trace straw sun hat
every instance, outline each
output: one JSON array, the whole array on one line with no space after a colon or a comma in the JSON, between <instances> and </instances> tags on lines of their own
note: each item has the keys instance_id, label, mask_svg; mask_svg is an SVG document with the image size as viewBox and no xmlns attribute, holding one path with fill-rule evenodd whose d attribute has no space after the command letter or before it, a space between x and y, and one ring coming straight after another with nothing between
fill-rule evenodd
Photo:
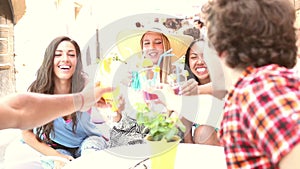
<instances>
[{"instance_id":1,"label":"straw sun hat","mask_svg":"<svg viewBox=\"0 0 300 169\"><path fill-rule=\"evenodd\" d=\"M146 29L148 28L126 30L119 32L118 36L117 37L117 46L119 51L122 56L122 58L127 59L132 56L137 54L140 55L142 50L141 48L140 41L144 33L149 32L147 31L162 33L167 37L170 43L171 49L172 47L172 52L175 56L171 57L172 62L174 62L183 56L186 52L186 51L193 39L191 36L185 35L175 34L162 31L162 29L157 27L149 27L151 28Z\"/></svg>"}]
</instances>

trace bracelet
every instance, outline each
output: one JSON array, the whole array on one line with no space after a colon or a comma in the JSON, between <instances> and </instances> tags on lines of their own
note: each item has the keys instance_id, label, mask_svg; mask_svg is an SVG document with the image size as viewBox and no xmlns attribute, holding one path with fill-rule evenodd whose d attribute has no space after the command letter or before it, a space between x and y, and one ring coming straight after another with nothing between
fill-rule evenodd
<instances>
[{"instance_id":1,"label":"bracelet","mask_svg":"<svg viewBox=\"0 0 300 169\"><path fill-rule=\"evenodd\" d=\"M82 103L80 108L79 111L83 108L84 104L84 98L82 93L79 93L79 94L81 98L81 103Z\"/></svg>"}]
</instances>

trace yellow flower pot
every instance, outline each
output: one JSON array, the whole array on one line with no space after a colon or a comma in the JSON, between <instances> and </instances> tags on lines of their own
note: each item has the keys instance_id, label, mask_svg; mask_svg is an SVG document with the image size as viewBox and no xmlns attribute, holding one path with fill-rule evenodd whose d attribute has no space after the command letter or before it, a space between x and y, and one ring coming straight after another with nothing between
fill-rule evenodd
<instances>
[{"instance_id":1,"label":"yellow flower pot","mask_svg":"<svg viewBox=\"0 0 300 169\"><path fill-rule=\"evenodd\" d=\"M146 141L150 146L151 152L152 154L150 158L151 162L151 169L174 169L176 156L177 148L180 141L181 140L179 136L174 137L174 141L170 142L168 142L165 140L157 141L153 141L151 140L151 136L146 136Z\"/></svg>"}]
</instances>

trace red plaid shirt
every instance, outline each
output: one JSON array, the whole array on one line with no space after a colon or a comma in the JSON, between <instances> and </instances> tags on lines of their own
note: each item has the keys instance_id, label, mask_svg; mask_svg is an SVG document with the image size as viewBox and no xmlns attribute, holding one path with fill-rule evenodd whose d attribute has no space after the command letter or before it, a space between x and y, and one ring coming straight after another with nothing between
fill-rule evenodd
<instances>
[{"instance_id":1,"label":"red plaid shirt","mask_svg":"<svg viewBox=\"0 0 300 169\"><path fill-rule=\"evenodd\" d=\"M236 84L232 90L228 93L224 109L224 117L221 126L220 135L221 143L225 148L226 159L228 168L258 168L256 169L270 168L274 169L279 168L279 163L282 158L293 149L294 146L300 143L300 81L292 71L277 65L270 65L258 68L248 67Z\"/></svg>"}]
</instances>

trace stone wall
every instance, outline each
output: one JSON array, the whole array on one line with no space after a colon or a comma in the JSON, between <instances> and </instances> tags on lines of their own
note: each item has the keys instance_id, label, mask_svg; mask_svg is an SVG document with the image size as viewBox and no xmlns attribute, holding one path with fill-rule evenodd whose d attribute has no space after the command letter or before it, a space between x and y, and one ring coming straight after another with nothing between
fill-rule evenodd
<instances>
[{"instance_id":1,"label":"stone wall","mask_svg":"<svg viewBox=\"0 0 300 169\"><path fill-rule=\"evenodd\" d=\"M9 2L5 0L1 0L3 1L0 1L0 97L11 93L15 92L15 79L14 60L14 31L13 18L10 6L9 7Z\"/></svg>"}]
</instances>

